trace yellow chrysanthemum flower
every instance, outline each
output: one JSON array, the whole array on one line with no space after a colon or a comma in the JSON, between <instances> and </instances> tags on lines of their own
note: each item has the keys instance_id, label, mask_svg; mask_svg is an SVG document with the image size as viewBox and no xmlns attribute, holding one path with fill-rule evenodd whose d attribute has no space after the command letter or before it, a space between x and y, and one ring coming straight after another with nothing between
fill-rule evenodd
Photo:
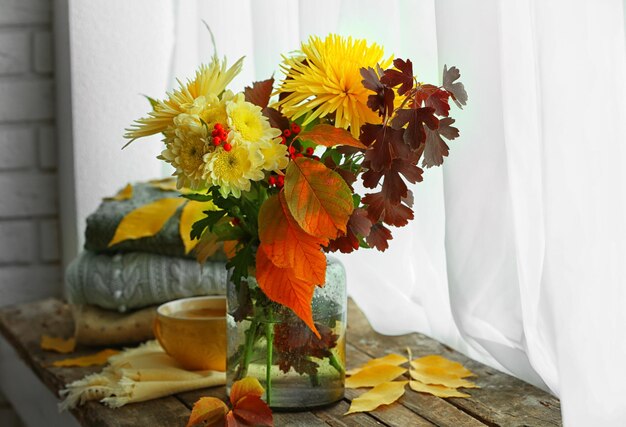
<instances>
[{"instance_id":1,"label":"yellow chrysanthemum flower","mask_svg":"<svg viewBox=\"0 0 626 427\"><path fill-rule=\"evenodd\" d=\"M236 94L231 102L227 103L226 110L228 118L228 124L233 134L233 138L238 141L253 143L264 141L268 141L279 136L281 131L271 127L267 118L262 115L262 109L258 106L246 101L243 93Z\"/></svg>"},{"instance_id":2,"label":"yellow chrysanthemum flower","mask_svg":"<svg viewBox=\"0 0 626 427\"><path fill-rule=\"evenodd\" d=\"M379 63L384 69L391 64L391 58L384 60L384 49L376 44L367 45L367 40L347 38L336 35L329 35L323 40L318 37L310 37L308 42L301 45L301 54L294 57L284 57L280 68L285 72L286 76L277 92L290 94L278 104L286 116L293 120L305 115L304 126L318 117L324 117L331 113L335 114L335 126L346 129L350 128L352 135L358 138L361 126L365 123L374 123L380 120L377 114L367 107L367 97L373 93L363 86L360 71L361 67L374 67Z\"/></svg>"},{"instance_id":3,"label":"yellow chrysanthemum flower","mask_svg":"<svg viewBox=\"0 0 626 427\"><path fill-rule=\"evenodd\" d=\"M280 139L274 139L269 141L265 141L258 144L258 149L263 159L262 169L268 171L276 171L284 169L287 167L289 160L287 156L287 146L279 143Z\"/></svg>"},{"instance_id":4,"label":"yellow chrysanthemum flower","mask_svg":"<svg viewBox=\"0 0 626 427\"><path fill-rule=\"evenodd\" d=\"M127 131L124 137L131 140L167 131L173 124L174 118L182 113L188 113L198 106L193 103L202 96L206 98L203 102L207 101L212 96L218 97L242 68L243 58L239 59L232 67L226 69L226 59L220 62L216 56L208 65L202 65L197 71L194 79L190 80L185 84L179 81L180 88L167 94L167 100L157 101L153 107L153 111L149 112L147 117L136 120Z\"/></svg>"},{"instance_id":5,"label":"yellow chrysanthemum flower","mask_svg":"<svg viewBox=\"0 0 626 427\"><path fill-rule=\"evenodd\" d=\"M255 145L247 144L236 144L228 152L221 147L205 155L204 160L206 164L203 178L213 185L218 186L221 194L225 198L231 194L238 199L243 191L249 191L251 186L250 181L258 181L264 179L264 174L262 170L263 160L260 152Z\"/></svg>"}]
</instances>

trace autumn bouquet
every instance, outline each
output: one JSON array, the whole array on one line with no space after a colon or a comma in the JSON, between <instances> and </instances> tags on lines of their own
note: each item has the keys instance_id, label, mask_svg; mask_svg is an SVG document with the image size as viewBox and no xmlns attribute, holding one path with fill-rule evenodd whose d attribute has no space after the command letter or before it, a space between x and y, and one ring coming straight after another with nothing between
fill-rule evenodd
<instances>
[{"instance_id":1,"label":"autumn bouquet","mask_svg":"<svg viewBox=\"0 0 626 427\"><path fill-rule=\"evenodd\" d=\"M178 188L186 188L186 198L209 205L192 227L191 238L199 240L197 251L200 255L217 242L224 242L229 258L227 266L231 271L229 322L237 325L239 337L229 344L229 382L254 374L264 382L267 403L284 406L274 398L280 393L276 376L282 372L307 380L299 388L310 390L323 386L323 373L332 376L343 394L344 359L342 330L345 326L345 305L335 317L332 298L322 299L317 311L311 308L314 295L327 281L327 252L339 251L346 253L365 247L384 251L392 237L390 226L401 227L413 218L412 193L406 184L422 181L422 168L440 165L448 154L447 140L455 139L460 134L449 114L451 100L461 109L468 99L456 68L444 67L442 86L422 83L414 75L412 61L385 56L382 46L331 34L324 39L312 36L296 53L284 57L280 67L285 76L276 84L274 78L258 82L235 94L226 88L242 67L242 58L229 68L217 58L199 68L195 76L160 100L151 99L152 111L134 123L125 136L131 140L162 132L165 148L159 158L173 166ZM328 402L308 397L302 407Z\"/></svg>"}]
</instances>

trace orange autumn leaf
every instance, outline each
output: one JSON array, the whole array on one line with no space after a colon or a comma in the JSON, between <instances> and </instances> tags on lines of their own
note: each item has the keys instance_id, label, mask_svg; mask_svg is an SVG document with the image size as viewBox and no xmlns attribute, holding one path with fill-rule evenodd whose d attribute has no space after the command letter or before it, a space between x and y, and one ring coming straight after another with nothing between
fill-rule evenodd
<instances>
[{"instance_id":1,"label":"orange autumn leaf","mask_svg":"<svg viewBox=\"0 0 626 427\"><path fill-rule=\"evenodd\" d=\"M344 129L325 124L319 124L310 130L301 132L298 136L299 139L304 140L309 140L318 145L329 147L341 145L349 146L365 150L368 148L359 141L359 140L353 137L351 133Z\"/></svg>"},{"instance_id":2,"label":"orange autumn leaf","mask_svg":"<svg viewBox=\"0 0 626 427\"><path fill-rule=\"evenodd\" d=\"M131 184L127 184L123 189L118 192L115 196L111 197L107 197L102 200L109 201L122 201L127 200L132 198L133 194L133 187Z\"/></svg>"},{"instance_id":3,"label":"orange autumn leaf","mask_svg":"<svg viewBox=\"0 0 626 427\"><path fill-rule=\"evenodd\" d=\"M382 405L386 405L396 402L405 392L405 387L408 381L394 381L392 382L385 382L380 384L356 398L352 402L349 409L344 415L346 415L358 412L366 412L371 411Z\"/></svg>"},{"instance_id":4,"label":"orange autumn leaf","mask_svg":"<svg viewBox=\"0 0 626 427\"><path fill-rule=\"evenodd\" d=\"M303 280L296 277L291 268L282 268L275 265L266 254L264 244L261 244L257 250L256 261L256 278L260 288L268 298L280 304L287 306L299 317L304 321L319 339L321 337L313 321L311 305L314 290L316 285Z\"/></svg>"},{"instance_id":5,"label":"orange autumn leaf","mask_svg":"<svg viewBox=\"0 0 626 427\"><path fill-rule=\"evenodd\" d=\"M264 389L260 383L257 378L251 377L246 377L232 384L230 395L231 404L235 405L240 399L246 396L255 396L260 397L264 394Z\"/></svg>"},{"instance_id":6,"label":"orange autumn leaf","mask_svg":"<svg viewBox=\"0 0 626 427\"><path fill-rule=\"evenodd\" d=\"M341 234L345 234L348 220L354 208L351 190L341 176L318 161L301 156L288 164L284 189L285 199L290 212L296 221L306 233L325 239L333 239Z\"/></svg>"},{"instance_id":7,"label":"orange autumn leaf","mask_svg":"<svg viewBox=\"0 0 626 427\"><path fill-rule=\"evenodd\" d=\"M64 354L73 352L76 346L76 341L74 337L66 339L58 337L53 337L46 335L42 335L40 345L41 349L55 352Z\"/></svg>"},{"instance_id":8,"label":"orange autumn leaf","mask_svg":"<svg viewBox=\"0 0 626 427\"><path fill-rule=\"evenodd\" d=\"M388 382L393 380L407 371L407 369L405 368L393 365L386 365L382 365L372 366L361 370L355 374L346 379L345 386L348 388L374 387L382 383Z\"/></svg>"},{"instance_id":9,"label":"orange autumn leaf","mask_svg":"<svg viewBox=\"0 0 626 427\"><path fill-rule=\"evenodd\" d=\"M132 211L125 216L118 225L115 233L108 245L108 248L122 241L156 235L163 227L167 221L186 200L182 198L164 198L137 208Z\"/></svg>"},{"instance_id":10,"label":"orange autumn leaf","mask_svg":"<svg viewBox=\"0 0 626 427\"><path fill-rule=\"evenodd\" d=\"M232 384L230 396L232 408L229 412L227 405L219 399L211 397L200 398L194 405L188 423L186 427L201 427L224 426L231 427L258 426L273 427L273 416L270 408L261 398L264 392L263 388L256 378L246 377Z\"/></svg>"},{"instance_id":11,"label":"orange autumn leaf","mask_svg":"<svg viewBox=\"0 0 626 427\"><path fill-rule=\"evenodd\" d=\"M228 240L223 242L223 249L227 258L229 260L233 258L236 254L236 248L238 244L238 241L234 240Z\"/></svg>"},{"instance_id":12,"label":"orange autumn leaf","mask_svg":"<svg viewBox=\"0 0 626 427\"><path fill-rule=\"evenodd\" d=\"M392 353L380 358L372 359L367 362L363 365L357 368L346 371L346 375L353 375L362 370L368 368L381 365L391 365L398 366L408 362L408 359L406 357L396 354Z\"/></svg>"},{"instance_id":13,"label":"orange autumn leaf","mask_svg":"<svg viewBox=\"0 0 626 427\"><path fill-rule=\"evenodd\" d=\"M56 361L52 363L52 366L57 367L84 367L96 365L102 365L106 363L110 357L114 355L119 353L119 351L110 349L106 349L97 353L87 356L65 359Z\"/></svg>"},{"instance_id":14,"label":"orange autumn leaf","mask_svg":"<svg viewBox=\"0 0 626 427\"><path fill-rule=\"evenodd\" d=\"M223 424L224 418L228 412L228 408L226 404L218 398L210 397L203 397L194 403L194 404L186 427L203 427Z\"/></svg>"},{"instance_id":15,"label":"orange autumn leaf","mask_svg":"<svg viewBox=\"0 0 626 427\"><path fill-rule=\"evenodd\" d=\"M300 279L318 285L325 284L326 258L321 249L324 240L312 236L303 231L290 214L284 199L284 193L282 192L265 201L259 212L259 236L268 257L275 266L282 268L290 268L295 276Z\"/></svg>"}]
</instances>

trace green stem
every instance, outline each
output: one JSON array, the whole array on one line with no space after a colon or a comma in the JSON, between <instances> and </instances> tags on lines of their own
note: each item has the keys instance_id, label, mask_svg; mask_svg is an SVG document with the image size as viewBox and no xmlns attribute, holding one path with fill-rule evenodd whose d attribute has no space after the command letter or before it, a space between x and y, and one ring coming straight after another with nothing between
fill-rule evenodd
<instances>
[{"instance_id":1,"label":"green stem","mask_svg":"<svg viewBox=\"0 0 626 427\"><path fill-rule=\"evenodd\" d=\"M273 353L274 331L274 327L273 310L270 304L267 308L267 321L265 327L265 331L267 346L266 369L266 402L268 406L271 406L272 388L272 383L271 368L273 364Z\"/></svg>"},{"instance_id":2,"label":"green stem","mask_svg":"<svg viewBox=\"0 0 626 427\"><path fill-rule=\"evenodd\" d=\"M331 354L329 357L329 361L330 365L336 369L340 374L344 374L345 372L344 368L341 363L337 358L334 353L331 352Z\"/></svg>"},{"instance_id":3,"label":"green stem","mask_svg":"<svg viewBox=\"0 0 626 427\"><path fill-rule=\"evenodd\" d=\"M259 324L258 320L255 318L253 318L249 327L245 332L246 338L243 351L243 355L242 360L240 364L238 372L237 379L241 379L247 376L248 367L250 363L256 338L257 331Z\"/></svg>"}]
</instances>

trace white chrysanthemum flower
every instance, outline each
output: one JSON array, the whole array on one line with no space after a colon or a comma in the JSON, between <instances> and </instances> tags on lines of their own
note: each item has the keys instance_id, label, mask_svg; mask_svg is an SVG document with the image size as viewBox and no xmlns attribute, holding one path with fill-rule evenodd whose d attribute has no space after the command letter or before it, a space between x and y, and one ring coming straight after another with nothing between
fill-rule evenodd
<instances>
[{"instance_id":1,"label":"white chrysanthemum flower","mask_svg":"<svg viewBox=\"0 0 626 427\"><path fill-rule=\"evenodd\" d=\"M287 151L287 146L280 143L280 139L271 139L273 140L264 141L258 144L258 148L263 158L263 169L267 171L276 171L284 169L287 167L289 161Z\"/></svg>"},{"instance_id":2,"label":"white chrysanthemum flower","mask_svg":"<svg viewBox=\"0 0 626 427\"><path fill-rule=\"evenodd\" d=\"M251 186L251 181L258 181L264 179L264 174L262 170L263 163L263 159L259 150L254 144L234 144L229 152L220 147L211 153L206 154L204 160L206 164L204 174L204 179L213 185L218 186L220 192L223 197L227 197L231 194L238 199L243 191L249 191Z\"/></svg>"}]
</instances>

